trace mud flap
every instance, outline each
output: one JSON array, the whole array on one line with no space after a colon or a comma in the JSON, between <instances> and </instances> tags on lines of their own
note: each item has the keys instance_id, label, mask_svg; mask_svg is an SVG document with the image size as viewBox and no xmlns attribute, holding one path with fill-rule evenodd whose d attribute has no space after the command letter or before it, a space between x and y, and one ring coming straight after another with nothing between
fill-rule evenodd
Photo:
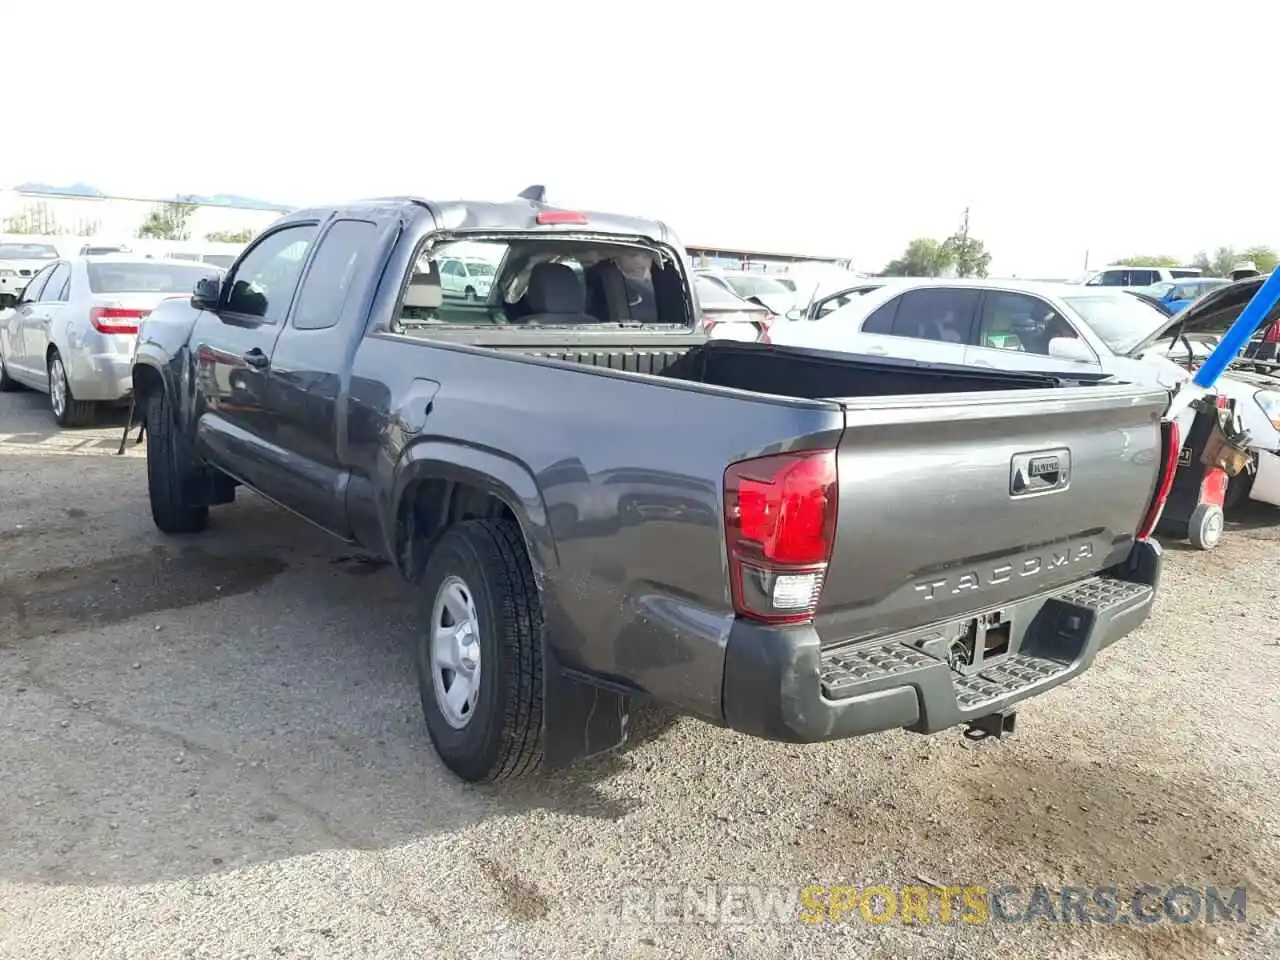
<instances>
[{"instance_id":1,"label":"mud flap","mask_svg":"<svg viewBox=\"0 0 1280 960\"><path fill-rule=\"evenodd\" d=\"M613 750L622 745L626 740L633 697L578 680L566 674L549 645L544 643L543 658L544 691L543 696L544 750L543 767L548 771L562 769L580 760Z\"/></svg>"}]
</instances>

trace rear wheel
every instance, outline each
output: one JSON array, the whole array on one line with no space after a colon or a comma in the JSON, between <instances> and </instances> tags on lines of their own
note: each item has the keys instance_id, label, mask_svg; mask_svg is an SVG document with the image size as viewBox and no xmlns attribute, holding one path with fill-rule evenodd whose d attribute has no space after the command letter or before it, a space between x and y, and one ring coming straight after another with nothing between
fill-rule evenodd
<instances>
[{"instance_id":1,"label":"rear wheel","mask_svg":"<svg viewBox=\"0 0 1280 960\"><path fill-rule=\"evenodd\" d=\"M68 380L64 364L57 350L52 350L48 359L49 394L51 411L59 425L65 427L72 427L84 425L92 421L95 410L95 403L75 399Z\"/></svg>"},{"instance_id":2,"label":"rear wheel","mask_svg":"<svg viewBox=\"0 0 1280 960\"><path fill-rule=\"evenodd\" d=\"M149 500L154 523L158 529L167 534L182 534L200 532L208 523L208 506L191 506L184 497L183 484L200 468L177 447L167 395L162 387L156 386L147 396L144 409L147 439L147 467Z\"/></svg>"},{"instance_id":3,"label":"rear wheel","mask_svg":"<svg viewBox=\"0 0 1280 960\"><path fill-rule=\"evenodd\" d=\"M462 779L474 782L504 780L532 774L540 768L542 757L542 661L543 615L530 564L518 526L510 519L475 519L453 525L441 538L428 559L421 582L421 609L416 655L421 702L431 739L444 764Z\"/></svg>"}]
</instances>

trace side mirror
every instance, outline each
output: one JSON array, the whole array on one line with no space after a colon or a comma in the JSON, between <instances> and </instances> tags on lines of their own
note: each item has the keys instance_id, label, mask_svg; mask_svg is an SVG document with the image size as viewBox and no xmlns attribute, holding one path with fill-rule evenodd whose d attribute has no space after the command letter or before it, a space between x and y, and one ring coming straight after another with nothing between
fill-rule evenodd
<instances>
[{"instance_id":1,"label":"side mirror","mask_svg":"<svg viewBox=\"0 0 1280 960\"><path fill-rule=\"evenodd\" d=\"M1088 347L1080 339L1073 337L1050 338L1048 345L1049 356L1058 359L1086 362L1093 362L1094 358Z\"/></svg>"},{"instance_id":2,"label":"side mirror","mask_svg":"<svg viewBox=\"0 0 1280 960\"><path fill-rule=\"evenodd\" d=\"M803 320L805 313L798 307L792 307L786 311L784 315L787 320L792 321Z\"/></svg>"},{"instance_id":3,"label":"side mirror","mask_svg":"<svg viewBox=\"0 0 1280 960\"><path fill-rule=\"evenodd\" d=\"M216 310L219 304L222 286L220 277L215 276L209 276L198 279L191 297L191 304L193 308L201 310Z\"/></svg>"}]
</instances>

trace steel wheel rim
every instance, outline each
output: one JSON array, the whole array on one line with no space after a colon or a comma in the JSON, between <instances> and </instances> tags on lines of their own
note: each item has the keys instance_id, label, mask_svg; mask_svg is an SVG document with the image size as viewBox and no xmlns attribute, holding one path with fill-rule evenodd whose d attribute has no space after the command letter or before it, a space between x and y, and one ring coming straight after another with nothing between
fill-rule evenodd
<instances>
[{"instance_id":1,"label":"steel wheel rim","mask_svg":"<svg viewBox=\"0 0 1280 960\"><path fill-rule=\"evenodd\" d=\"M479 694L482 663L478 620L472 591L460 577L450 575L441 584L434 600L430 622L431 638L430 658L435 698L444 719L454 729L465 729L474 715Z\"/></svg>"},{"instance_id":2,"label":"steel wheel rim","mask_svg":"<svg viewBox=\"0 0 1280 960\"><path fill-rule=\"evenodd\" d=\"M59 356L55 354L50 360L50 389L51 405L55 416L62 417L66 408L66 386L65 373Z\"/></svg>"},{"instance_id":3,"label":"steel wheel rim","mask_svg":"<svg viewBox=\"0 0 1280 960\"><path fill-rule=\"evenodd\" d=\"M1208 520L1204 527L1203 538L1204 542L1211 545L1216 543L1222 535L1224 526L1224 519L1222 514L1215 512Z\"/></svg>"}]
</instances>

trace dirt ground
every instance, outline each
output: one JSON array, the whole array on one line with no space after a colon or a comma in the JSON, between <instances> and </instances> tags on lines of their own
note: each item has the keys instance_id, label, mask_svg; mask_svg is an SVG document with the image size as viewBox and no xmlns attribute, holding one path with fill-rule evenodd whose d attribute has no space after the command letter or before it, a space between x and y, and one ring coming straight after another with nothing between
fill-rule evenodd
<instances>
[{"instance_id":1,"label":"dirt ground","mask_svg":"<svg viewBox=\"0 0 1280 960\"><path fill-rule=\"evenodd\" d=\"M18 958L593 957L1247 958L1280 957L1274 918L1280 874L1280 702L1280 626L1275 621L1280 513L1247 510L1212 554L1171 546L1158 611L1148 626L1102 656L1093 671L1023 708L1015 740L975 746L954 732L927 738L902 733L807 748L768 743L649 710L634 746L554 779L485 789L458 784L435 759L421 720L408 645L413 598L393 575L252 495L215 512L211 530L196 539L164 538L151 527L140 448L112 457L119 427L58 433L34 393L0 396L0 956ZM1141 885L1247 888L1244 923L870 923L855 909L841 922L658 923L645 907L653 885L733 891L920 885L1117 888L1122 902Z\"/></svg>"}]
</instances>

